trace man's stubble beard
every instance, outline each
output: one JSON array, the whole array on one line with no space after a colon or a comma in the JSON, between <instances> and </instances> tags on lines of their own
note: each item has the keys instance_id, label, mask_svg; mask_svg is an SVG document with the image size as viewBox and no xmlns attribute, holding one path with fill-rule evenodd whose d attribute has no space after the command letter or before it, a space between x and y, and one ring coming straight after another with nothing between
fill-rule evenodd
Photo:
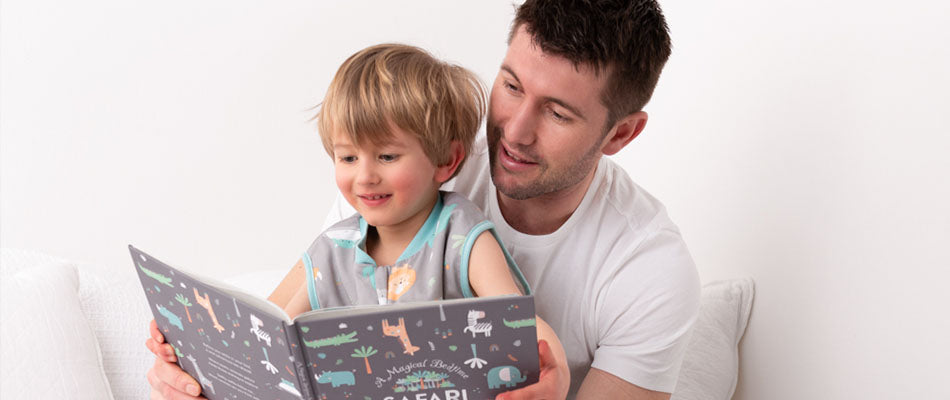
<instances>
[{"instance_id":1,"label":"man's stubble beard","mask_svg":"<svg viewBox=\"0 0 950 400\"><path fill-rule=\"evenodd\" d=\"M526 200L557 192L575 185L583 181L594 167L599 158L601 150L600 143L595 143L577 162L567 162L560 164L560 168L552 168L546 159L536 157L540 171L537 179L522 186L514 185L500 185L496 176L498 169L503 167L499 165L497 152L499 147L498 143L502 135L501 129L488 122L487 126L490 169L490 173L493 183L498 191L510 198L517 200ZM534 152L524 151L524 153L535 156Z\"/></svg>"}]
</instances>

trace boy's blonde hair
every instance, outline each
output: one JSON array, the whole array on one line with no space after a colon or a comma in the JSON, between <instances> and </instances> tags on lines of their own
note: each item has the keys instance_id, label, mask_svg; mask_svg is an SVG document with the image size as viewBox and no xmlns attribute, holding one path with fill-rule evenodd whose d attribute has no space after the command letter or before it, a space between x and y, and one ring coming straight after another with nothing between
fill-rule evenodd
<instances>
[{"instance_id":1,"label":"boy's blonde hair","mask_svg":"<svg viewBox=\"0 0 950 400\"><path fill-rule=\"evenodd\" d=\"M464 68L437 60L424 50L413 46L398 44L381 44L366 48L349 57L341 66L332 81L316 116L319 132L326 151L333 157L333 133L340 132L348 135L352 143L359 146L368 142L378 145L389 144L392 139L392 125L418 138L426 155L438 167L450 162L450 143L457 140L462 146L464 155L468 155L486 109L484 89L474 74Z\"/></svg>"}]
</instances>

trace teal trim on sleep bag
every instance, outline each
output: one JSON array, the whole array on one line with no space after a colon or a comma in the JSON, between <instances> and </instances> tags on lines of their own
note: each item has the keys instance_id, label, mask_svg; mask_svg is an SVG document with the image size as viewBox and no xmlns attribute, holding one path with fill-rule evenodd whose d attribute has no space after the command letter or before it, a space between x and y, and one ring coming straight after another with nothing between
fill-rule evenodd
<instances>
[{"instance_id":1,"label":"teal trim on sleep bag","mask_svg":"<svg viewBox=\"0 0 950 400\"><path fill-rule=\"evenodd\" d=\"M478 236L485 231L489 231L498 243L504 255L509 268L519 282L525 290L525 295L532 295L531 290L529 285L512 257L507 250L494 228L494 224L490 221L483 221L472 228L467 236L460 256L461 260L460 269L460 284L462 293L466 297L475 297L471 288L468 277L469 262L472 249Z\"/></svg>"},{"instance_id":2,"label":"teal trim on sleep bag","mask_svg":"<svg viewBox=\"0 0 950 400\"><path fill-rule=\"evenodd\" d=\"M316 310L321 308L317 294L315 284L314 282L313 267L311 259L308 253L305 252L302 257L306 271L306 275L308 291L308 295L311 307L311 309Z\"/></svg>"},{"instance_id":3,"label":"teal trim on sleep bag","mask_svg":"<svg viewBox=\"0 0 950 400\"><path fill-rule=\"evenodd\" d=\"M444 230L448 216L454 208L454 204L443 211L443 205L442 196L439 195L436 202L426 220L393 265L398 265L403 263L415 254L422 250L427 242L431 242L432 238L440 229ZM371 264L374 266L378 266L376 262L365 251L365 240L367 236L368 224L360 215L359 220L359 227L362 238L359 244L356 248L355 262L358 264Z\"/></svg>"}]
</instances>

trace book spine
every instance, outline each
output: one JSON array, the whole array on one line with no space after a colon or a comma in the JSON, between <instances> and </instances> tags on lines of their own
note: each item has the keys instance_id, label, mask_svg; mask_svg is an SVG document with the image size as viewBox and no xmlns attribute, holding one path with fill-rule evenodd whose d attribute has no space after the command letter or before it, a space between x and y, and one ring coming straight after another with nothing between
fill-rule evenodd
<instances>
[{"instance_id":1,"label":"book spine","mask_svg":"<svg viewBox=\"0 0 950 400\"><path fill-rule=\"evenodd\" d=\"M303 400L317 400L316 386L313 385L307 371L306 361L303 349L303 343L300 341L297 326L284 324L284 330L287 335L287 342L293 356L294 367L296 371L301 394Z\"/></svg>"}]
</instances>

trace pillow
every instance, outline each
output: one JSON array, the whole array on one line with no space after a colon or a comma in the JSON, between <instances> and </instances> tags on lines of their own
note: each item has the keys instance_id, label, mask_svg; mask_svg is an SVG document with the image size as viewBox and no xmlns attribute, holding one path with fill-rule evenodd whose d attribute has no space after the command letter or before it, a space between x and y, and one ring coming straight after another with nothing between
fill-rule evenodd
<instances>
[{"instance_id":1,"label":"pillow","mask_svg":"<svg viewBox=\"0 0 950 400\"><path fill-rule=\"evenodd\" d=\"M78 399L114 399L102 368L99 347L91 326L80 308L78 292L78 276L75 266L58 259L3 249L2 254L0 280L0 347L3 359L0 369L0 398L7 399L21 398Z\"/></svg>"},{"instance_id":2,"label":"pillow","mask_svg":"<svg viewBox=\"0 0 950 400\"><path fill-rule=\"evenodd\" d=\"M686 350L677 385L672 396L673 400L712 399L731 399L735 391L738 378L738 345L746 328L750 314L754 292L754 284L751 278L710 282L703 285L700 311L692 332L691 338Z\"/></svg>"},{"instance_id":3,"label":"pillow","mask_svg":"<svg viewBox=\"0 0 950 400\"><path fill-rule=\"evenodd\" d=\"M82 264L78 265L80 284L79 292L81 304L101 347L102 367L111 385L112 392L116 399L148 399L150 390L146 377L147 371L154 362L154 357L145 346L145 342L149 335L148 326L152 316L141 285L131 263L111 268Z\"/></svg>"}]
</instances>

